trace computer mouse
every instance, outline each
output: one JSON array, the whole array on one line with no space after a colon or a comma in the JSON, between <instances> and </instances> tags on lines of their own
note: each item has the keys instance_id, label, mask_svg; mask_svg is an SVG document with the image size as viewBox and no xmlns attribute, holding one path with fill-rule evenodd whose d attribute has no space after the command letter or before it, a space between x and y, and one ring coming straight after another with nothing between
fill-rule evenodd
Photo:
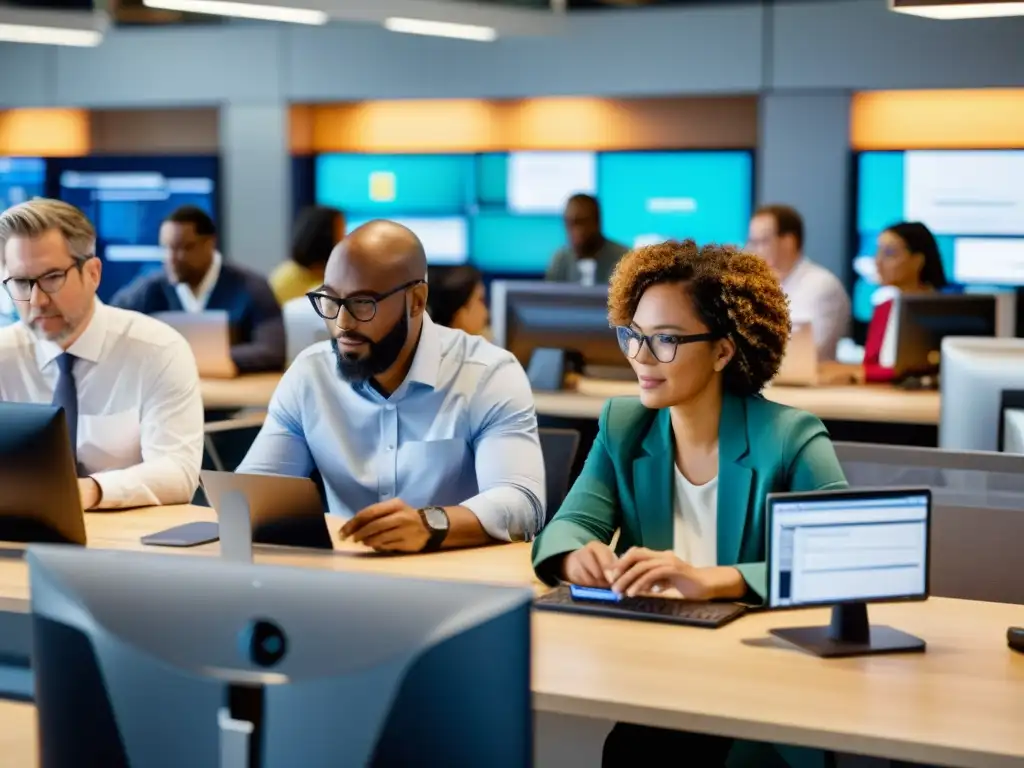
<instances>
[{"instance_id":1,"label":"computer mouse","mask_svg":"<svg viewBox=\"0 0 1024 768\"><path fill-rule=\"evenodd\" d=\"M1010 627L1007 632L1007 641L1010 648L1019 652L1024 653L1024 628L1020 627Z\"/></svg>"}]
</instances>

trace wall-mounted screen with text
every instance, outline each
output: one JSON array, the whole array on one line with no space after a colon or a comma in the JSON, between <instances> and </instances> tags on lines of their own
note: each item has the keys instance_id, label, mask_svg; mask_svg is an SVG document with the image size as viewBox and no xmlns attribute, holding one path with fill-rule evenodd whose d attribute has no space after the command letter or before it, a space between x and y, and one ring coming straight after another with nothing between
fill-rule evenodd
<instances>
[{"instance_id":1,"label":"wall-mounted screen with text","mask_svg":"<svg viewBox=\"0 0 1024 768\"><path fill-rule=\"evenodd\" d=\"M867 151L858 155L857 221L858 249L854 263L854 318L867 323L870 319L877 282L874 260L877 237L885 228L901 221L920 221L930 228L938 242L949 281L968 287L1003 287L1024 285L1024 150Z\"/></svg>"},{"instance_id":2,"label":"wall-mounted screen with text","mask_svg":"<svg viewBox=\"0 0 1024 768\"><path fill-rule=\"evenodd\" d=\"M578 192L594 195L601 201L605 236L629 246L691 237L702 243L744 243L753 200L753 158L749 151L584 152L533 151L501 153L405 155L368 154L327 154L316 157L316 203L345 210L350 229L377 217L402 221L420 236L432 264L471 264L490 274L535 275L543 273L555 252L567 243L562 217L567 199Z\"/></svg>"},{"instance_id":3,"label":"wall-mounted screen with text","mask_svg":"<svg viewBox=\"0 0 1024 768\"><path fill-rule=\"evenodd\" d=\"M172 156L158 157L110 156L51 160L48 169L50 194L81 208L95 225L97 232L97 255L105 262L100 298L107 301L117 290L140 274L160 269L164 254L159 245L159 230L164 219L180 206L193 205L203 209L217 222L217 185L219 174L219 159L214 156Z\"/></svg>"}]
</instances>

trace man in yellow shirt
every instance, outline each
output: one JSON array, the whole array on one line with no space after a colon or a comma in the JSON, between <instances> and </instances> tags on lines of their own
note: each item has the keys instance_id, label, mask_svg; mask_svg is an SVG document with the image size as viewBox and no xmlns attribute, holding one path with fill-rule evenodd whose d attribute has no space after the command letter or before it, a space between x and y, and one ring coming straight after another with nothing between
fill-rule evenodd
<instances>
[{"instance_id":1,"label":"man in yellow shirt","mask_svg":"<svg viewBox=\"0 0 1024 768\"><path fill-rule=\"evenodd\" d=\"M323 282L325 265L334 245L342 240L345 234L345 218L342 212L332 208L317 206L312 206L303 210L295 224L291 258L277 267L270 276L269 282L278 303L282 306L290 300L301 297L320 286Z\"/></svg>"}]
</instances>

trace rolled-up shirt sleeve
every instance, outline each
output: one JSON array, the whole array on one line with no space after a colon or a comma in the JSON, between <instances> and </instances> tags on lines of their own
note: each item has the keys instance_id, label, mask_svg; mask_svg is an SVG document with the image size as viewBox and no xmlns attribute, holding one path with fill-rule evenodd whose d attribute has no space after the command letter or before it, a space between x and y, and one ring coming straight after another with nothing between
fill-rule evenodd
<instances>
[{"instance_id":1,"label":"rolled-up shirt sleeve","mask_svg":"<svg viewBox=\"0 0 1024 768\"><path fill-rule=\"evenodd\" d=\"M140 410L140 433L141 463L122 469L98 472L91 475L99 486L102 494L98 509L109 509L190 503L198 487L204 447L204 414L199 377L193 353L185 340L168 346L153 363L154 376L143 383L147 389L142 396Z\"/></svg>"},{"instance_id":2,"label":"rolled-up shirt sleeve","mask_svg":"<svg viewBox=\"0 0 1024 768\"><path fill-rule=\"evenodd\" d=\"M545 505L545 467L539 439L536 411L531 388L527 376L517 361L509 360L491 368L481 379L470 404L470 414L473 427L471 442L474 451L478 494L460 504L474 513L489 536L500 541L531 541L543 525Z\"/></svg>"}]
</instances>

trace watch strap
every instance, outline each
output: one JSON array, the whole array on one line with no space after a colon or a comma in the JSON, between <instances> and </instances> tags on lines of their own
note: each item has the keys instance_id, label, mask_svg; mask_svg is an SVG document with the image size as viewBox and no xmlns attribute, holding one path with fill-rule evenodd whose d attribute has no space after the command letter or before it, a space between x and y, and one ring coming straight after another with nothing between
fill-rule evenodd
<instances>
[{"instance_id":1,"label":"watch strap","mask_svg":"<svg viewBox=\"0 0 1024 768\"><path fill-rule=\"evenodd\" d=\"M418 510L422 521L429 534L428 540L422 551L425 552L434 552L439 551L448 533L448 526L441 528L435 528L431 525L427 514L428 510L437 511L444 515L447 521L448 516L444 508L436 506L430 506Z\"/></svg>"}]
</instances>

